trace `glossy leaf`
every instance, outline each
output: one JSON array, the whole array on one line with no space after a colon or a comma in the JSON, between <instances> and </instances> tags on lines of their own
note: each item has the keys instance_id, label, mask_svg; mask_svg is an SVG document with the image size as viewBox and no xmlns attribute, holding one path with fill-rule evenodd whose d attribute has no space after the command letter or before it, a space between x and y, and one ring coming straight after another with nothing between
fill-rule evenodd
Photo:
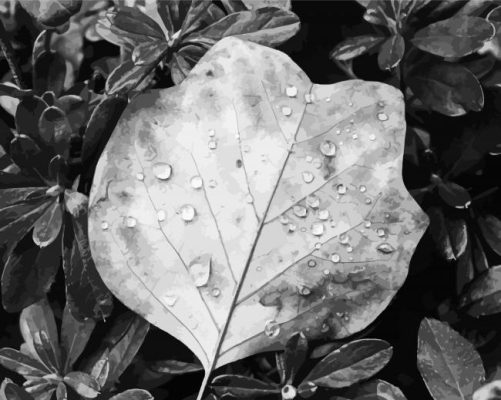
<instances>
[{"instance_id":1,"label":"glossy leaf","mask_svg":"<svg viewBox=\"0 0 501 400\"><path fill-rule=\"evenodd\" d=\"M402 391L397 387L386 381L378 379L374 379L349 389L346 395L351 398L355 398L358 400L406 400L406 398Z\"/></svg>"},{"instance_id":2,"label":"glossy leaf","mask_svg":"<svg viewBox=\"0 0 501 400\"><path fill-rule=\"evenodd\" d=\"M446 324L435 319L423 319L420 326L418 336L418 349L417 362L418 368L429 391L435 400L452 399L450 400L470 398L485 378L485 373L480 356L476 351L473 345Z\"/></svg>"},{"instance_id":3,"label":"glossy leaf","mask_svg":"<svg viewBox=\"0 0 501 400\"><path fill-rule=\"evenodd\" d=\"M25 390L6 378L2 383L2 387L0 390L0 395L4 395L6 400L34 400Z\"/></svg>"},{"instance_id":4,"label":"glossy leaf","mask_svg":"<svg viewBox=\"0 0 501 400\"><path fill-rule=\"evenodd\" d=\"M44 52L37 58L33 67L33 83L34 91L39 95L40 95L48 90L53 91L58 96L62 93L64 86L64 82L66 74L66 66L64 58L60 55L57 52Z\"/></svg>"},{"instance_id":5,"label":"glossy leaf","mask_svg":"<svg viewBox=\"0 0 501 400\"><path fill-rule=\"evenodd\" d=\"M54 242L59 235L62 225L63 216L62 205L57 201L55 201L35 223L33 233L33 240L35 244L42 248L47 246Z\"/></svg>"},{"instance_id":6,"label":"glossy leaf","mask_svg":"<svg viewBox=\"0 0 501 400\"><path fill-rule=\"evenodd\" d=\"M32 358L20 352L20 351L8 348L2 348L0 351L0 365L7 369L15 372L21 375L33 376L37 376L41 377L51 372L48 368L39 361Z\"/></svg>"},{"instance_id":7,"label":"glossy leaf","mask_svg":"<svg viewBox=\"0 0 501 400\"><path fill-rule=\"evenodd\" d=\"M153 400L154 398L148 391L141 389L130 389L115 395L110 398L109 400Z\"/></svg>"},{"instance_id":8,"label":"glossy leaf","mask_svg":"<svg viewBox=\"0 0 501 400\"><path fill-rule=\"evenodd\" d=\"M487 215L479 217L478 221L478 225L482 233L484 238L493 250L499 255L501 255L501 221L496 217L492 215Z\"/></svg>"},{"instance_id":9,"label":"glossy leaf","mask_svg":"<svg viewBox=\"0 0 501 400\"><path fill-rule=\"evenodd\" d=\"M165 56L168 46L167 42L163 41L156 41L158 42L146 43L141 44L135 48L132 54L132 60L135 65L145 65L158 64L163 56Z\"/></svg>"},{"instance_id":10,"label":"glossy leaf","mask_svg":"<svg viewBox=\"0 0 501 400\"><path fill-rule=\"evenodd\" d=\"M100 388L98 384L94 378L88 374L78 371L76 371L67 373L64 378L64 382L70 386L73 389L81 396L87 399L96 398L99 394Z\"/></svg>"},{"instance_id":11,"label":"glossy leaf","mask_svg":"<svg viewBox=\"0 0 501 400\"><path fill-rule=\"evenodd\" d=\"M494 266L475 279L468 287L461 300L461 305L472 316L477 317L494 314L501 312L501 266Z\"/></svg>"},{"instance_id":12,"label":"glossy leaf","mask_svg":"<svg viewBox=\"0 0 501 400\"><path fill-rule=\"evenodd\" d=\"M378 60L378 64L381 69L385 70L392 69L398 66L404 55L405 49L405 42L403 36L397 33L384 41L379 50Z\"/></svg>"},{"instance_id":13,"label":"glossy leaf","mask_svg":"<svg viewBox=\"0 0 501 400\"><path fill-rule=\"evenodd\" d=\"M392 347L385 341L374 339L363 339L351 342L335 350L321 360L311 371L305 379L305 381L310 381L319 386L334 388L346 387L358 382L369 378L381 370L388 362L392 355Z\"/></svg>"},{"instance_id":14,"label":"glossy leaf","mask_svg":"<svg viewBox=\"0 0 501 400\"><path fill-rule=\"evenodd\" d=\"M175 375L179 375L189 373L202 371L203 369L202 365L180 361L174 360L163 360L154 362L150 367L153 371L164 374Z\"/></svg>"},{"instance_id":15,"label":"glossy leaf","mask_svg":"<svg viewBox=\"0 0 501 400\"><path fill-rule=\"evenodd\" d=\"M78 319L89 318L102 318L110 315L112 307L112 296L103 283L95 268L94 262L90 252L87 234L87 197L80 193L66 191L65 196L65 206L69 214L65 219L63 238L64 251L63 266L65 277L67 304L71 313Z\"/></svg>"},{"instance_id":16,"label":"glossy leaf","mask_svg":"<svg viewBox=\"0 0 501 400\"><path fill-rule=\"evenodd\" d=\"M362 35L349 38L345 40L339 44L331 51L330 55L331 59L339 60L344 61L352 59L366 53L379 45L383 42L385 38L381 36L369 35Z\"/></svg>"},{"instance_id":17,"label":"glossy leaf","mask_svg":"<svg viewBox=\"0 0 501 400\"><path fill-rule=\"evenodd\" d=\"M464 209L468 208L471 204L471 197L466 189L459 185L453 182L447 182L441 181L438 185L438 192L443 201L448 205L452 207L460 209Z\"/></svg>"},{"instance_id":18,"label":"glossy leaf","mask_svg":"<svg viewBox=\"0 0 501 400\"><path fill-rule=\"evenodd\" d=\"M69 309L69 307L64 307L61 330L61 344L64 354L64 372L68 372L85 348L89 340L95 326L95 321L92 319L88 319L84 321L80 321L74 318Z\"/></svg>"},{"instance_id":19,"label":"glossy leaf","mask_svg":"<svg viewBox=\"0 0 501 400\"><path fill-rule=\"evenodd\" d=\"M481 48L484 43L492 38L495 32L493 25L483 18L468 16L456 16L449 19L434 23L424 28L417 32L411 42L420 49L442 57L461 57L472 53Z\"/></svg>"},{"instance_id":20,"label":"glossy leaf","mask_svg":"<svg viewBox=\"0 0 501 400\"><path fill-rule=\"evenodd\" d=\"M42 24L52 27L56 27L65 23L69 18L80 10L82 4L82 0L20 0L20 2L25 9L31 14Z\"/></svg>"},{"instance_id":21,"label":"glossy leaf","mask_svg":"<svg viewBox=\"0 0 501 400\"><path fill-rule=\"evenodd\" d=\"M464 219L446 218L441 208L437 207L431 207L427 212L430 218L430 232L439 251L444 259L449 260L455 260L462 256L466 250L468 239L468 234L466 222Z\"/></svg>"},{"instance_id":22,"label":"glossy leaf","mask_svg":"<svg viewBox=\"0 0 501 400\"><path fill-rule=\"evenodd\" d=\"M407 78L407 82L416 96L428 107L436 111L449 116L459 116L464 114L469 111L479 111L483 108L484 102L484 98L482 89L476 77L466 68L458 64L440 62L433 64L428 64L418 70L414 71L411 76Z\"/></svg>"},{"instance_id":23,"label":"glossy leaf","mask_svg":"<svg viewBox=\"0 0 501 400\"><path fill-rule=\"evenodd\" d=\"M263 382L254 378L238 375L221 375L214 378L211 385L216 394L228 396L232 398L243 399L256 399L262 397L280 393L280 389L277 385Z\"/></svg>"},{"instance_id":24,"label":"glossy leaf","mask_svg":"<svg viewBox=\"0 0 501 400\"><path fill-rule=\"evenodd\" d=\"M98 163L90 198L89 231L93 253L100 275L115 295L131 309L188 345L207 370L265 350L281 349L292 333L309 326L308 337L330 337L345 337L369 325L387 305L406 277L408 261L428 221L404 188L400 175L404 136L404 110L401 94L388 85L350 81L334 85L314 85L283 53L232 37L220 41L196 66L183 85L137 97L121 119ZM191 267L203 268L197 260L211 254L209 281L200 283ZM327 210L336 225L318 223L317 209ZM399 144L400 151L386 149L388 143ZM355 227L370 226L363 237ZM317 168L305 161L306 156L314 157ZM366 268L347 259L351 256ZM223 328L227 334L219 341ZM295 153L288 151L294 142Z\"/></svg>"},{"instance_id":25,"label":"glossy leaf","mask_svg":"<svg viewBox=\"0 0 501 400\"><path fill-rule=\"evenodd\" d=\"M501 380L495 380L484 385L474 392L472 400L494 400L498 398L501 391Z\"/></svg>"},{"instance_id":26,"label":"glossy leaf","mask_svg":"<svg viewBox=\"0 0 501 400\"><path fill-rule=\"evenodd\" d=\"M292 384L297 373L300 368L306 359L308 350L308 342L305 336L301 333L296 333L287 341L283 355L284 373L284 383Z\"/></svg>"},{"instance_id":27,"label":"glossy leaf","mask_svg":"<svg viewBox=\"0 0 501 400\"><path fill-rule=\"evenodd\" d=\"M109 13L107 17L115 28L121 31L125 32L157 39L164 39L164 35L160 26L151 18L135 7L122 6L115 12Z\"/></svg>"}]
</instances>

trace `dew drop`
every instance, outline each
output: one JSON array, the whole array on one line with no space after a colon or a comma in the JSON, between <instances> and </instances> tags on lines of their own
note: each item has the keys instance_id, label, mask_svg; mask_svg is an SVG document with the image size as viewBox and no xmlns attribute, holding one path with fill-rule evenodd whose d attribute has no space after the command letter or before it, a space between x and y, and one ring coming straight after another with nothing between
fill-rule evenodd
<instances>
[{"instance_id":1,"label":"dew drop","mask_svg":"<svg viewBox=\"0 0 501 400\"><path fill-rule=\"evenodd\" d=\"M196 214L196 211L194 207L190 205L186 204L188 205L183 205L180 210L180 214L182 219L186 222L191 222L194 218Z\"/></svg>"},{"instance_id":2,"label":"dew drop","mask_svg":"<svg viewBox=\"0 0 501 400\"><path fill-rule=\"evenodd\" d=\"M210 140L208 143L208 145L209 149L213 150L217 148L217 142L214 140Z\"/></svg>"},{"instance_id":3,"label":"dew drop","mask_svg":"<svg viewBox=\"0 0 501 400\"><path fill-rule=\"evenodd\" d=\"M297 205L293 207L293 212L297 217L304 218L306 217L308 212L305 206Z\"/></svg>"},{"instance_id":4,"label":"dew drop","mask_svg":"<svg viewBox=\"0 0 501 400\"><path fill-rule=\"evenodd\" d=\"M321 143L320 148L321 153L326 156L331 157L332 157L335 155L336 151L336 145L332 141L326 140L325 141Z\"/></svg>"},{"instance_id":5,"label":"dew drop","mask_svg":"<svg viewBox=\"0 0 501 400\"><path fill-rule=\"evenodd\" d=\"M307 287L305 286L303 286L299 288L299 294L302 296L307 296L311 294L311 290Z\"/></svg>"},{"instance_id":6,"label":"dew drop","mask_svg":"<svg viewBox=\"0 0 501 400\"><path fill-rule=\"evenodd\" d=\"M383 121L387 121L388 119L388 115L383 112L379 112L377 115L378 120Z\"/></svg>"},{"instance_id":7,"label":"dew drop","mask_svg":"<svg viewBox=\"0 0 501 400\"><path fill-rule=\"evenodd\" d=\"M345 315L344 312L336 312L336 316L340 318L341 318Z\"/></svg>"},{"instance_id":8,"label":"dew drop","mask_svg":"<svg viewBox=\"0 0 501 400\"><path fill-rule=\"evenodd\" d=\"M306 199L306 204L310 207L314 209L318 208L320 204L320 198L314 195L308 195Z\"/></svg>"},{"instance_id":9,"label":"dew drop","mask_svg":"<svg viewBox=\"0 0 501 400\"><path fill-rule=\"evenodd\" d=\"M160 220L160 222L165 220L166 218L166 214L164 210L159 210L157 213L157 218L159 222Z\"/></svg>"},{"instance_id":10,"label":"dew drop","mask_svg":"<svg viewBox=\"0 0 501 400\"><path fill-rule=\"evenodd\" d=\"M330 329L330 328L327 322L324 322L321 327L321 332L324 333L328 332Z\"/></svg>"},{"instance_id":11,"label":"dew drop","mask_svg":"<svg viewBox=\"0 0 501 400\"><path fill-rule=\"evenodd\" d=\"M250 193L248 194L247 194L245 199L248 204L252 204L254 201L253 197Z\"/></svg>"},{"instance_id":12,"label":"dew drop","mask_svg":"<svg viewBox=\"0 0 501 400\"><path fill-rule=\"evenodd\" d=\"M378 236L380 237L384 237L386 234L386 232L384 228L378 228L377 231L376 230Z\"/></svg>"},{"instance_id":13,"label":"dew drop","mask_svg":"<svg viewBox=\"0 0 501 400\"><path fill-rule=\"evenodd\" d=\"M311 163L313 159L311 156L306 156L305 160L307 163Z\"/></svg>"},{"instance_id":14,"label":"dew drop","mask_svg":"<svg viewBox=\"0 0 501 400\"><path fill-rule=\"evenodd\" d=\"M369 220L365 221L364 226L367 228L371 227L372 224L371 221L367 221Z\"/></svg>"},{"instance_id":15,"label":"dew drop","mask_svg":"<svg viewBox=\"0 0 501 400\"><path fill-rule=\"evenodd\" d=\"M305 183L309 183L313 182L314 178L314 176L311 172L307 171L303 171L305 172L302 172L302 176L303 180Z\"/></svg>"},{"instance_id":16,"label":"dew drop","mask_svg":"<svg viewBox=\"0 0 501 400\"><path fill-rule=\"evenodd\" d=\"M314 248L317 249L317 250L321 248L322 244L317 242L316 244L315 242Z\"/></svg>"},{"instance_id":17,"label":"dew drop","mask_svg":"<svg viewBox=\"0 0 501 400\"><path fill-rule=\"evenodd\" d=\"M326 102L330 102L331 100L330 96L329 98L328 96L325 100Z\"/></svg>"},{"instance_id":18,"label":"dew drop","mask_svg":"<svg viewBox=\"0 0 501 400\"><path fill-rule=\"evenodd\" d=\"M351 130L349 127L346 127L345 130L348 134Z\"/></svg>"},{"instance_id":19,"label":"dew drop","mask_svg":"<svg viewBox=\"0 0 501 400\"><path fill-rule=\"evenodd\" d=\"M343 184L338 184L336 188L338 194L342 195L346 194L347 190L346 186Z\"/></svg>"},{"instance_id":20,"label":"dew drop","mask_svg":"<svg viewBox=\"0 0 501 400\"><path fill-rule=\"evenodd\" d=\"M351 108L353 106L353 102L350 101L348 104Z\"/></svg>"},{"instance_id":21,"label":"dew drop","mask_svg":"<svg viewBox=\"0 0 501 400\"><path fill-rule=\"evenodd\" d=\"M340 135L341 134L341 130L339 129L337 129L336 132L337 135Z\"/></svg>"},{"instance_id":22,"label":"dew drop","mask_svg":"<svg viewBox=\"0 0 501 400\"><path fill-rule=\"evenodd\" d=\"M214 137L215 135L215 131L214 129L210 129L208 132L209 137Z\"/></svg>"},{"instance_id":23,"label":"dew drop","mask_svg":"<svg viewBox=\"0 0 501 400\"><path fill-rule=\"evenodd\" d=\"M127 227L132 228L136 226L137 222L135 218L131 217L127 217L126 222Z\"/></svg>"},{"instance_id":24,"label":"dew drop","mask_svg":"<svg viewBox=\"0 0 501 400\"><path fill-rule=\"evenodd\" d=\"M268 337L273 338L279 335L280 331L280 325L274 320L269 320L265 323L264 332Z\"/></svg>"},{"instance_id":25,"label":"dew drop","mask_svg":"<svg viewBox=\"0 0 501 400\"><path fill-rule=\"evenodd\" d=\"M330 226L333 227L337 226L336 225L336 222L333 220L330 221Z\"/></svg>"},{"instance_id":26,"label":"dew drop","mask_svg":"<svg viewBox=\"0 0 501 400\"><path fill-rule=\"evenodd\" d=\"M190 184L193 189L198 189L202 188L203 184L203 181L201 177L199 176L193 176L190 180Z\"/></svg>"},{"instance_id":27,"label":"dew drop","mask_svg":"<svg viewBox=\"0 0 501 400\"><path fill-rule=\"evenodd\" d=\"M162 180L168 180L171 176L172 172L172 168L170 164L164 163L157 163L153 165L153 172L156 178Z\"/></svg>"},{"instance_id":28,"label":"dew drop","mask_svg":"<svg viewBox=\"0 0 501 400\"><path fill-rule=\"evenodd\" d=\"M287 106L283 106L281 110L283 115L285 116L289 116L292 114L292 110L291 107Z\"/></svg>"},{"instance_id":29,"label":"dew drop","mask_svg":"<svg viewBox=\"0 0 501 400\"><path fill-rule=\"evenodd\" d=\"M306 93L304 96L306 104L311 104L313 101L313 97L310 93Z\"/></svg>"},{"instance_id":30,"label":"dew drop","mask_svg":"<svg viewBox=\"0 0 501 400\"><path fill-rule=\"evenodd\" d=\"M369 205L370 203L371 205L372 201L370 198L366 198L365 201L365 203Z\"/></svg>"},{"instance_id":31,"label":"dew drop","mask_svg":"<svg viewBox=\"0 0 501 400\"><path fill-rule=\"evenodd\" d=\"M288 219L287 215L283 214L279 217L279 220L281 224L286 225L289 223L289 217Z\"/></svg>"},{"instance_id":32,"label":"dew drop","mask_svg":"<svg viewBox=\"0 0 501 400\"><path fill-rule=\"evenodd\" d=\"M141 172L137 173L136 176L137 180L142 181L143 181L145 177L143 173Z\"/></svg>"},{"instance_id":33,"label":"dew drop","mask_svg":"<svg viewBox=\"0 0 501 400\"><path fill-rule=\"evenodd\" d=\"M204 255L197 258L190 263L189 268L189 272L192 279L196 287L200 287L204 286L208 283L211 271L211 255Z\"/></svg>"},{"instance_id":34,"label":"dew drop","mask_svg":"<svg viewBox=\"0 0 501 400\"><path fill-rule=\"evenodd\" d=\"M297 228L295 224L289 224L288 227L289 232L294 232L296 229Z\"/></svg>"},{"instance_id":35,"label":"dew drop","mask_svg":"<svg viewBox=\"0 0 501 400\"><path fill-rule=\"evenodd\" d=\"M377 138L376 137L374 134L370 134L369 137L370 140L373 141Z\"/></svg>"},{"instance_id":36,"label":"dew drop","mask_svg":"<svg viewBox=\"0 0 501 400\"><path fill-rule=\"evenodd\" d=\"M350 237L348 235L343 233L339 237L339 242L342 244L347 244L349 243Z\"/></svg>"},{"instance_id":37,"label":"dew drop","mask_svg":"<svg viewBox=\"0 0 501 400\"><path fill-rule=\"evenodd\" d=\"M386 243L383 243L379 245L378 244L377 249L378 251L384 254L390 254L394 252L395 250L390 244Z\"/></svg>"},{"instance_id":38,"label":"dew drop","mask_svg":"<svg viewBox=\"0 0 501 400\"><path fill-rule=\"evenodd\" d=\"M109 224L105 221L104 220L101 224L101 229L103 230L107 230L109 228Z\"/></svg>"},{"instance_id":39,"label":"dew drop","mask_svg":"<svg viewBox=\"0 0 501 400\"><path fill-rule=\"evenodd\" d=\"M346 249L347 252L350 253L354 250L353 249L351 246L347 246Z\"/></svg>"},{"instance_id":40,"label":"dew drop","mask_svg":"<svg viewBox=\"0 0 501 400\"><path fill-rule=\"evenodd\" d=\"M318 218L325 221L326 220L330 217L330 213L329 210L325 209L323 210L319 210L318 214Z\"/></svg>"},{"instance_id":41,"label":"dew drop","mask_svg":"<svg viewBox=\"0 0 501 400\"><path fill-rule=\"evenodd\" d=\"M177 297L172 295L165 295L163 298L164 301L167 306L172 307L174 306L177 301Z\"/></svg>"},{"instance_id":42,"label":"dew drop","mask_svg":"<svg viewBox=\"0 0 501 400\"><path fill-rule=\"evenodd\" d=\"M339 254L335 253L334 252L331 256L331 261L335 263L336 263L340 262L340 258Z\"/></svg>"},{"instance_id":43,"label":"dew drop","mask_svg":"<svg viewBox=\"0 0 501 400\"><path fill-rule=\"evenodd\" d=\"M324 275L326 276L330 275L330 271L328 269L324 269L323 272Z\"/></svg>"},{"instance_id":44,"label":"dew drop","mask_svg":"<svg viewBox=\"0 0 501 400\"><path fill-rule=\"evenodd\" d=\"M378 104L379 107L384 107L385 105L386 104L382 101L379 101Z\"/></svg>"},{"instance_id":45,"label":"dew drop","mask_svg":"<svg viewBox=\"0 0 501 400\"><path fill-rule=\"evenodd\" d=\"M263 269L262 268L261 266L257 266L256 269L257 272L259 272Z\"/></svg>"},{"instance_id":46,"label":"dew drop","mask_svg":"<svg viewBox=\"0 0 501 400\"><path fill-rule=\"evenodd\" d=\"M307 267L313 268L317 266L317 262L313 259L310 259L307 264L309 266Z\"/></svg>"},{"instance_id":47,"label":"dew drop","mask_svg":"<svg viewBox=\"0 0 501 400\"><path fill-rule=\"evenodd\" d=\"M298 89L294 86L288 86L286 89L286 94L287 96L292 98L297 96L298 92Z\"/></svg>"},{"instance_id":48,"label":"dew drop","mask_svg":"<svg viewBox=\"0 0 501 400\"><path fill-rule=\"evenodd\" d=\"M321 223L313 223L311 227L311 233L315 236L322 236L324 233L324 225Z\"/></svg>"},{"instance_id":49,"label":"dew drop","mask_svg":"<svg viewBox=\"0 0 501 400\"><path fill-rule=\"evenodd\" d=\"M219 297L221 293L220 289L218 288L213 288L211 292L211 295L214 297Z\"/></svg>"},{"instance_id":50,"label":"dew drop","mask_svg":"<svg viewBox=\"0 0 501 400\"><path fill-rule=\"evenodd\" d=\"M358 135L357 134L353 134L352 137L354 140L358 139Z\"/></svg>"},{"instance_id":51,"label":"dew drop","mask_svg":"<svg viewBox=\"0 0 501 400\"><path fill-rule=\"evenodd\" d=\"M211 188L215 188L217 185L217 181L213 179L212 178L209 182L209 187Z\"/></svg>"},{"instance_id":52,"label":"dew drop","mask_svg":"<svg viewBox=\"0 0 501 400\"><path fill-rule=\"evenodd\" d=\"M359 186L359 190L361 193L365 193L367 189L366 186L362 185Z\"/></svg>"}]
</instances>

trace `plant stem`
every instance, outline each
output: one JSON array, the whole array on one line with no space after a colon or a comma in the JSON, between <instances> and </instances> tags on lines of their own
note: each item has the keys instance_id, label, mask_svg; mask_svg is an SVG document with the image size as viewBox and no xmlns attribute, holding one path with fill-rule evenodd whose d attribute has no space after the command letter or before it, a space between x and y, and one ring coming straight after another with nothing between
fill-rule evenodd
<instances>
[{"instance_id":1,"label":"plant stem","mask_svg":"<svg viewBox=\"0 0 501 400\"><path fill-rule=\"evenodd\" d=\"M26 88L22 79L22 74L20 69L15 61L14 51L10 42L8 36L3 23L0 19L0 46L11 70L13 78L19 88L24 89Z\"/></svg>"}]
</instances>

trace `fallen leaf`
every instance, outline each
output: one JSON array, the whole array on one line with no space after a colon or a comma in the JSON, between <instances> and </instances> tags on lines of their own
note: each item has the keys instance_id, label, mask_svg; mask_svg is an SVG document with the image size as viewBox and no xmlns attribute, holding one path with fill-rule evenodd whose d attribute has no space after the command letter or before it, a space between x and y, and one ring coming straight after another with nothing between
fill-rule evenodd
<instances>
[{"instance_id":1,"label":"fallen leaf","mask_svg":"<svg viewBox=\"0 0 501 400\"><path fill-rule=\"evenodd\" d=\"M89 204L89 231L92 254L104 282L123 303L156 326L178 338L193 351L207 371L258 352L281 348L292 334L308 326L308 338L321 337L343 338L363 329L384 310L406 278L409 260L427 225L427 218L404 187L401 174L405 127L402 93L387 85L356 80L330 85L313 85L304 73L282 52L234 38L226 38L216 44L178 87L143 94L130 104L104 150L97 167ZM211 254L211 272L206 285L195 286L188 265L203 254Z\"/></svg>"}]
</instances>

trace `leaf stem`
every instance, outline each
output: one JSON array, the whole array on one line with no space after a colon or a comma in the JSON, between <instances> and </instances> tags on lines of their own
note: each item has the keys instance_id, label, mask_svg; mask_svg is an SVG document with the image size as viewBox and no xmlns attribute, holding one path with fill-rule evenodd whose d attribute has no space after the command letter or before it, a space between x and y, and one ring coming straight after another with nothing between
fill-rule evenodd
<instances>
[{"instance_id":1,"label":"leaf stem","mask_svg":"<svg viewBox=\"0 0 501 400\"><path fill-rule=\"evenodd\" d=\"M12 74L14 80L20 89L25 89L26 87L22 79L22 74L20 69L15 61L14 51L11 44L3 23L0 19L0 46L7 61Z\"/></svg>"}]
</instances>

